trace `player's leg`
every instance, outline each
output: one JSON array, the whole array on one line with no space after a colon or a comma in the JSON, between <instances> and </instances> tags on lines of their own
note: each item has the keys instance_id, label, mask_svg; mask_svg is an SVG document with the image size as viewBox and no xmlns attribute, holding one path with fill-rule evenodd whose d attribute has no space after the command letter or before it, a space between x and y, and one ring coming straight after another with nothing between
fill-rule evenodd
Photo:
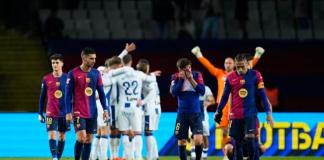
<instances>
[{"instance_id":1,"label":"player's leg","mask_svg":"<svg viewBox=\"0 0 324 160\"><path fill-rule=\"evenodd\" d=\"M190 144L190 159L195 160L196 159L195 144L194 140L193 139L193 135L191 131L191 129L189 129L188 134L189 135L188 138L190 142L189 146Z\"/></svg>"},{"instance_id":2,"label":"player's leg","mask_svg":"<svg viewBox=\"0 0 324 160\"><path fill-rule=\"evenodd\" d=\"M258 160L259 158L258 154L255 152L258 152L258 146L256 144L256 117L253 116L253 117L244 118L245 128L244 126L244 130L245 136L244 137L246 141L247 145L247 150L249 159L251 159Z\"/></svg>"},{"instance_id":3,"label":"player's leg","mask_svg":"<svg viewBox=\"0 0 324 160\"><path fill-rule=\"evenodd\" d=\"M207 111L205 111L204 114L203 129L203 151L202 156L203 160L206 159L207 159L208 155L209 143L209 138L208 140L210 133L209 128L209 124L208 120L209 120Z\"/></svg>"},{"instance_id":4,"label":"player's leg","mask_svg":"<svg viewBox=\"0 0 324 160\"><path fill-rule=\"evenodd\" d=\"M93 137L93 133L94 135L97 131L97 118L88 118L90 119L85 119L86 125L86 138L84 143L82 155L82 159L86 159L88 160L90 157L91 148L91 144Z\"/></svg>"},{"instance_id":5,"label":"player's leg","mask_svg":"<svg viewBox=\"0 0 324 160\"><path fill-rule=\"evenodd\" d=\"M155 121L155 129L154 129L155 131L158 130L159 121L160 121L161 112L161 108L160 104L158 104L156 110L155 108L156 114L155 119L154 123ZM155 136L154 138L155 142L153 155L155 159L158 159L159 157L159 152L158 147Z\"/></svg>"},{"instance_id":6,"label":"player's leg","mask_svg":"<svg viewBox=\"0 0 324 160\"><path fill-rule=\"evenodd\" d=\"M158 158L155 154L155 146L157 146L155 137L153 135L153 130L155 130L156 126L156 121L155 123L156 117L153 115L145 115L144 119L145 123L145 135L146 139L147 153L147 159L150 160L156 159Z\"/></svg>"},{"instance_id":7,"label":"player's leg","mask_svg":"<svg viewBox=\"0 0 324 160\"><path fill-rule=\"evenodd\" d=\"M118 129L118 111L116 106L115 105L111 105L111 111L110 128L111 131L110 136L110 147L111 159L118 158L119 151L120 139L120 134L121 134L119 130Z\"/></svg>"},{"instance_id":8,"label":"player's leg","mask_svg":"<svg viewBox=\"0 0 324 160\"><path fill-rule=\"evenodd\" d=\"M186 140L188 137L189 124L187 116L185 113L178 113L177 116L175 128L175 136L178 140L178 148L179 156L180 160L185 160L187 159L186 148Z\"/></svg>"},{"instance_id":9,"label":"player's leg","mask_svg":"<svg viewBox=\"0 0 324 160\"><path fill-rule=\"evenodd\" d=\"M46 117L46 123L48 135L49 143L50 150L52 155L53 160L56 159L57 159L57 152L56 135L56 130L58 126L58 119L57 119L53 117Z\"/></svg>"},{"instance_id":10,"label":"player's leg","mask_svg":"<svg viewBox=\"0 0 324 160\"><path fill-rule=\"evenodd\" d=\"M84 147L84 143L86 142L86 122L84 118L76 117L74 117L74 125L77 137L77 139L74 148L74 152L75 160L79 160Z\"/></svg>"},{"instance_id":11,"label":"player's leg","mask_svg":"<svg viewBox=\"0 0 324 160\"><path fill-rule=\"evenodd\" d=\"M137 147L134 147L135 151L135 155L137 160L141 160L142 158L142 154L143 142L142 133L143 115L143 111L139 108L136 107L134 113L133 119L129 122L131 122L131 127L135 134L134 141L134 145Z\"/></svg>"},{"instance_id":12,"label":"player's leg","mask_svg":"<svg viewBox=\"0 0 324 160\"><path fill-rule=\"evenodd\" d=\"M242 160L243 159L243 155L242 146L244 135L244 119L232 119L230 123L230 129L229 134L233 141L234 147L234 159Z\"/></svg>"},{"instance_id":13,"label":"player's leg","mask_svg":"<svg viewBox=\"0 0 324 160\"><path fill-rule=\"evenodd\" d=\"M224 155L225 155L227 156L229 160L234 160L234 149L235 143L233 139L232 139L228 141L227 144L226 143L223 149Z\"/></svg>"},{"instance_id":14,"label":"player's leg","mask_svg":"<svg viewBox=\"0 0 324 160\"><path fill-rule=\"evenodd\" d=\"M222 147L223 149L226 143L227 145L227 143L229 139L229 134L228 130L229 122L229 113L230 105L228 104L224 107L223 112L223 114L221 123L220 124L217 128L221 128L222 134ZM224 159L227 159L226 154L224 154Z\"/></svg>"},{"instance_id":15,"label":"player's leg","mask_svg":"<svg viewBox=\"0 0 324 160\"><path fill-rule=\"evenodd\" d=\"M106 160L108 157L107 158L107 153L109 145L108 140L108 126L103 126L105 127L100 127L101 134L100 139L99 145L100 147L99 146L100 152L99 152L100 154L100 158L98 159L102 159Z\"/></svg>"},{"instance_id":16,"label":"player's leg","mask_svg":"<svg viewBox=\"0 0 324 160\"><path fill-rule=\"evenodd\" d=\"M189 120L190 126L191 129L193 134L193 138L195 145L196 160L200 160L201 158L203 147L202 149L203 139L203 131L202 118L201 113L191 113L190 116Z\"/></svg>"},{"instance_id":17,"label":"player's leg","mask_svg":"<svg viewBox=\"0 0 324 160\"><path fill-rule=\"evenodd\" d=\"M65 141L66 137L65 135L66 131L69 131L70 129L70 124L67 123L65 117L60 117L62 118L59 118L58 128L59 134L58 133L59 137L58 139L57 154L59 160L62 156L64 149L65 145Z\"/></svg>"},{"instance_id":18,"label":"player's leg","mask_svg":"<svg viewBox=\"0 0 324 160\"><path fill-rule=\"evenodd\" d=\"M101 134L101 132L99 128L96 135L94 138L93 143L92 141L92 146L90 156L90 160L95 160L97 159L99 154L99 150L100 146L99 145Z\"/></svg>"},{"instance_id":19,"label":"player's leg","mask_svg":"<svg viewBox=\"0 0 324 160\"><path fill-rule=\"evenodd\" d=\"M129 118L127 118L131 115L125 110L121 110L119 113L118 118L120 119L118 120L119 130L120 130L122 135L123 151L124 155L126 159L133 159L134 155L133 157L132 151L133 151L132 147L132 142L133 138L132 135L128 135L130 134L129 129L130 131L130 125Z\"/></svg>"}]
</instances>

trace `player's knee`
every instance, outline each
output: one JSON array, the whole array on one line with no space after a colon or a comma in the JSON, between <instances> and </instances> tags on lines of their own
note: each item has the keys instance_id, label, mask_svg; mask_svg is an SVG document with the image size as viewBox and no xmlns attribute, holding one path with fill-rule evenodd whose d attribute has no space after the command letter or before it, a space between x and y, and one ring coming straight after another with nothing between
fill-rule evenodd
<instances>
[{"instance_id":1,"label":"player's knee","mask_svg":"<svg viewBox=\"0 0 324 160\"><path fill-rule=\"evenodd\" d=\"M178 140L178 145L181 146L186 146L186 141L187 143L186 139L181 139L183 140Z\"/></svg>"},{"instance_id":2,"label":"player's knee","mask_svg":"<svg viewBox=\"0 0 324 160\"><path fill-rule=\"evenodd\" d=\"M54 131L49 131L48 133L49 139L56 139L56 132Z\"/></svg>"},{"instance_id":3,"label":"player's knee","mask_svg":"<svg viewBox=\"0 0 324 160\"><path fill-rule=\"evenodd\" d=\"M201 145L203 142L203 136L201 134L198 134L194 135L194 141L195 145Z\"/></svg>"},{"instance_id":4,"label":"player's knee","mask_svg":"<svg viewBox=\"0 0 324 160\"><path fill-rule=\"evenodd\" d=\"M233 145L229 144L226 144L224 148L224 154L225 154L229 157L231 157L233 154Z\"/></svg>"},{"instance_id":5,"label":"player's knee","mask_svg":"<svg viewBox=\"0 0 324 160\"><path fill-rule=\"evenodd\" d=\"M59 132L59 141L65 141L66 138L65 133Z\"/></svg>"},{"instance_id":6,"label":"player's knee","mask_svg":"<svg viewBox=\"0 0 324 160\"><path fill-rule=\"evenodd\" d=\"M86 134L78 134L77 136L77 140L82 143L85 143L86 141Z\"/></svg>"}]
</instances>

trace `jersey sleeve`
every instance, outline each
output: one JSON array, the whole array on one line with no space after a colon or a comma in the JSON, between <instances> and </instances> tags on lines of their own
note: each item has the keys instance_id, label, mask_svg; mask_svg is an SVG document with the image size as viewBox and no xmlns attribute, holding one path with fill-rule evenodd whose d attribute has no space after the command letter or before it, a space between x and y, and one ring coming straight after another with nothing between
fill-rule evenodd
<instances>
[{"instance_id":1,"label":"jersey sleeve","mask_svg":"<svg viewBox=\"0 0 324 160\"><path fill-rule=\"evenodd\" d=\"M96 88L99 95L99 97L103 110L106 111L108 110L107 104L107 100L104 92L102 78L100 73L99 72L98 70L98 79Z\"/></svg>"},{"instance_id":2,"label":"jersey sleeve","mask_svg":"<svg viewBox=\"0 0 324 160\"><path fill-rule=\"evenodd\" d=\"M202 56L203 57L198 58L199 61L210 73L211 74L215 77L219 76L219 75L222 71L222 70L216 67L212 64L211 64L209 60Z\"/></svg>"},{"instance_id":3,"label":"jersey sleeve","mask_svg":"<svg viewBox=\"0 0 324 160\"><path fill-rule=\"evenodd\" d=\"M145 96L143 100L142 101L144 106L146 104L148 100L153 99L154 99L154 95L155 89L154 91L155 86L154 88L154 83L150 83L148 87L144 89L147 89L148 90L148 94Z\"/></svg>"},{"instance_id":4,"label":"jersey sleeve","mask_svg":"<svg viewBox=\"0 0 324 160\"><path fill-rule=\"evenodd\" d=\"M197 74L196 80L197 84L197 86L195 87L196 93L197 91L200 95L204 95L205 93L205 87L202 75L199 71Z\"/></svg>"},{"instance_id":5,"label":"jersey sleeve","mask_svg":"<svg viewBox=\"0 0 324 160\"><path fill-rule=\"evenodd\" d=\"M150 83L152 83L156 81L156 76L153 74L149 74L151 75L146 74L141 71L138 71L138 75L140 76L143 81Z\"/></svg>"},{"instance_id":6,"label":"jersey sleeve","mask_svg":"<svg viewBox=\"0 0 324 160\"><path fill-rule=\"evenodd\" d=\"M228 77L225 82L225 85L223 94L220 102L217 108L217 112L220 112L218 113L222 112L223 108L224 108L228 101L229 96L231 92L232 87L231 86Z\"/></svg>"},{"instance_id":7,"label":"jersey sleeve","mask_svg":"<svg viewBox=\"0 0 324 160\"><path fill-rule=\"evenodd\" d=\"M173 74L175 75L172 75L171 79L170 92L174 97L178 96L181 91L184 81L184 79L178 77L177 74Z\"/></svg>"},{"instance_id":8,"label":"jersey sleeve","mask_svg":"<svg viewBox=\"0 0 324 160\"><path fill-rule=\"evenodd\" d=\"M258 58L254 57L252 61L252 68L257 64L260 59L261 58Z\"/></svg>"},{"instance_id":9,"label":"jersey sleeve","mask_svg":"<svg viewBox=\"0 0 324 160\"><path fill-rule=\"evenodd\" d=\"M256 71L257 82L257 86L256 86L258 90L258 92L260 96L265 110L267 114L270 114L271 113L271 109L270 104L265 92L263 79L262 76L260 72Z\"/></svg>"},{"instance_id":10,"label":"jersey sleeve","mask_svg":"<svg viewBox=\"0 0 324 160\"><path fill-rule=\"evenodd\" d=\"M47 89L46 84L44 79L42 80L41 89L39 101L39 114L43 114L45 106L45 100L47 92Z\"/></svg>"},{"instance_id":11,"label":"jersey sleeve","mask_svg":"<svg viewBox=\"0 0 324 160\"><path fill-rule=\"evenodd\" d=\"M128 54L127 50L125 49L117 56L122 59L122 58Z\"/></svg>"},{"instance_id":12,"label":"jersey sleeve","mask_svg":"<svg viewBox=\"0 0 324 160\"><path fill-rule=\"evenodd\" d=\"M74 89L74 80L72 71L71 70L68 74L67 80L66 82L65 97L65 105L67 113L71 113L72 111L72 96Z\"/></svg>"}]
</instances>

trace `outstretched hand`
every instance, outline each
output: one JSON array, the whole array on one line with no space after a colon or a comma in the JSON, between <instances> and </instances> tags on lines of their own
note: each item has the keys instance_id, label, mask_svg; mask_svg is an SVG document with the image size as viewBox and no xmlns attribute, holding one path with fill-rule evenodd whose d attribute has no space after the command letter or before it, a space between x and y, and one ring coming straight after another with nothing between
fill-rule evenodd
<instances>
[{"instance_id":1,"label":"outstretched hand","mask_svg":"<svg viewBox=\"0 0 324 160\"><path fill-rule=\"evenodd\" d=\"M125 50L129 53L135 50L136 50L136 45L133 43L128 44L130 43L126 43Z\"/></svg>"}]
</instances>

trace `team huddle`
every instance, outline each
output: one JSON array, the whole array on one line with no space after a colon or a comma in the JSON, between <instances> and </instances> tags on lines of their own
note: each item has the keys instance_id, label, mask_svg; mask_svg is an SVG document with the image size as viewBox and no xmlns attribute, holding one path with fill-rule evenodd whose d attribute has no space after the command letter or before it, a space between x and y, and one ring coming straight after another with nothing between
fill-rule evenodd
<instances>
[{"instance_id":1,"label":"team huddle","mask_svg":"<svg viewBox=\"0 0 324 160\"><path fill-rule=\"evenodd\" d=\"M143 159L142 155L143 141L142 137L143 131L146 139L147 153L146 159L153 160L159 159L157 143L152 133L157 130L161 111L159 90L156 77L161 75L161 71L150 72L149 60L140 59L136 65L136 69L132 68L132 57L129 53L136 49L136 45L132 43L127 45L121 54L107 59L104 66L93 68L96 60L95 50L91 48L84 48L81 52L82 64L67 73L63 73L63 57L59 54L53 54L50 58L53 71L43 77L39 106L39 120L46 125L48 133L50 150L53 160L61 159L65 144L65 132L70 131L70 123L73 123L76 134L76 141L74 147L74 159L108 160L107 152L109 149L110 159L125 159L130 160L135 159L139 160ZM207 107L215 103L218 105L214 119L223 132L222 142L224 155L226 159L240 160L246 157L250 160L257 160L264 150L258 139L258 126L256 97L260 97L267 115L267 121L273 126L271 105L265 94L263 80L261 74L252 68L260 58L264 51L261 47L257 47L254 57L244 54L238 54L234 59L226 57L224 65L225 70L214 67L202 54L199 47L195 47L191 51L217 80L218 84L218 92L216 102L210 88L204 84L202 73L191 69L191 61L186 58L182 58L177 61L178 72L172 75L171 80L170 92L178 101L178 113L175 126L175 135L178 140L180 160L187 160L186 146L188 137L192 138L190 155L192 159L207 159L208 153L208 145L209 129ZM120 142L123 144L123 154L119 155ZM58 130L58 143L56 136ZM43 113L45 109L46 118Z\"/></svg>"}]
</instances>

